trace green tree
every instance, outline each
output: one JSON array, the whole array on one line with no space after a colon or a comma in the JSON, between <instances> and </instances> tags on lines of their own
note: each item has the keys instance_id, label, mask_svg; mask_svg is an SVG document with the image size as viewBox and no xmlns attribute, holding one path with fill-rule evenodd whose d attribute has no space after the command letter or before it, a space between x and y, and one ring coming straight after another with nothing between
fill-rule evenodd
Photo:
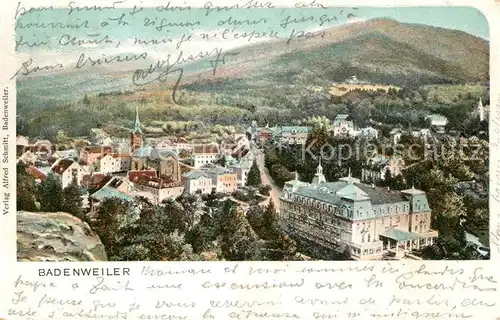
<instances>
[{"instance_id":1,"label":"green tree","mask_svg":"<svg viewBox=\"0 0 500 320\"><path fill-rule=\"evenodd\" d=\"M219 221L221 222L219 239L222 255L226 260L234 261L255 260L258 256L258 248L256 236L241 210L234 204L228 201L224 203Z\"/></svg>"},{"instance_id":2,"label":"green tree","mask_svg":"<svg viewBox=\"0 0 500 320\"><path fill-rule=\"evenodd\" d=\"M200 218L203 213L203 208L204 204L200 194L184 194L177 198L177 202L181 204L182 208L182 212L185 218L184 218L187 225L187 228L191 228L198 222Z\"/></svg>"},{"instance_id":3,"label":"green tree","mask_svg":"<svg viewBox=\"0 0 500 320\"><path fill-rule=\"evenodd\" d=\"M213 241L217 238L214 230L213 219L210 215L204 213L201 217L199 222L191 229L187 232L185 236L186 242L191 245L194 253L199 253L207 251L213 248Z\"/></svg>"},{"instance_id":4,"label":"green tree","mask_svg":"<svg viewBox=\"0 0 500 320\"><path fill-rule=\"evenodd\" d=\"M314 116L310 117L304 121L307 125L311 126L311 130L308 135L306 142L306 146L310 147L310 149L316 151L325 145L327 141L330 136L330 132L333 130L333 126L330 119L329 119L324 116Z\"/></svg>"},{"instance_id":5,"label":"green tree","mask_svg":"<svg viewBox=\"0 0 500 320\"><path fill-rule=\"evenodd\" d=\"M83 99L83 104L88 105L86 106L90 105L90 100L87 94L86 93Z\"/></svg>"},{"instance_id":6,"label":"green tree","mask_svg":"<svg viewBox=\"0 0 500 320\"><path fill-rule=\"evenodd\" d=\"M262 182L261 179L261 174L257 164L256 160L254 159L253 163L248 173L247 180L247 185L250 186L256 186L254 187L260 186Z\"/></svg>"},{"instance_id":7,"label":"green tree","mask_svg":"<svg viewBox=\"0 0 500 320\"><path fill-rule=\"evenodd\" d=\"M185 242L184 235L180 233L177 230L169 234L165 234L149 233L141 237L140 236L141 241L148 250L148 260L157 261L170 261L193 260L197 260L197 257L193 253L192 247Z\"/></svg>"},{"instance_id":8,"label":"green tree","mask_svg":"<svg viewBox=\"0 0 500 320\"><path fill-rule=\"evenodd\" d=\"M40 205L40 210L46 212L54 212L61 211L62 207L62 189L61 184L58 177L51 173L49 173L47 177L41 184L39 189Z\"/></svg>"},{"instance_id":9,"label":"green tree","mask_svg":"<svg viewBox=\"0 0 500 320\"><path fill-rule=\"evenodd\" d=\"M262 217L262 233L261 238L268 240L275 239L279 236L278 218L274 203L272 199L270 199L265 211L263 212Z\"/></svg>"},{"instance_id":10,"label":"green tree","mask_svg":"<svg viewBox=\"0 0 500 320\"><path fill-rule=\"evenodd\" d=\"M294 260L297 252L297 245L295 241L287 235L283 234L279 234L277 238L268 242L266 246L266 250L265 257L268 260L277 261L290 260Z\"/></svg>"},{"instance_id":11,"label":"green tree","mask_svg":"<svg viewBox=\"0 0 500 320\"><path fill-rule=\"evenodd\" d=\"M393 183L393 178L392 173L388 167L385 172L385 174L384 178L380 183L380 185L385 187L387 186L391 187L391 186Z\"/></svg>"},{"instance_id":12,"label":"green tree","mask_svg":"<svg viewBox=\"0 0 500 320\"><path fill-rule=\"evenodd\" d=\"M133 238L137 235L132 232L128 232L132 227L134 220L129 219L129 215L134 212L134 209L130 203L124 200L113 198L105 198L100 204L94 220L91 220L90 224L92 228L99 236L106 250L109 260L120 260L120 252L124 247L133 243Z\"/></svg>"},{"instance_id":13,"label":"green tree","mask_svg":"<svg viewBox=\"0 0 500 320\"><path fill-rule=\"evenodd\" d=\"M76 183L75 181L62 190L62 199L61 210L65 212L69 213L83 220L84 219L82 207L82 192L80 188Z\"/></svg>"},{"instance_id":14,"label":"green tree","mask_svg":"<svg viewBox=\"0 0 500 320\"><path fill-rule=\"evenodd\" d=\"M16 169L17 189L16 193L17 199L17 210L32 211L37 211L36 203L35 200L37 191L34 178L26 172L26 165L22 163L18 163Z\"/></svg>"},{"instance_id":15,"label":"green tree","mask_svg":"<svg viewBox=\"0 0 500 320\"><path fill-rule=\"evenodd\" d=\"M262 206L258 205L251 205L249 209L246 214L246 218L250 225L257 235L261 236L263 232L263 217L264 211L262 207Z\"/></svg>"}]
</instances>

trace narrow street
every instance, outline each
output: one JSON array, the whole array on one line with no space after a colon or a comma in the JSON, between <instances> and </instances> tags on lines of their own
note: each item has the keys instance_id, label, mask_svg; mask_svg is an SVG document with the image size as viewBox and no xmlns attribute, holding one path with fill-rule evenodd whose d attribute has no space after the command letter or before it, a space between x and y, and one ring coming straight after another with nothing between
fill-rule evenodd
<instances>
[{"instance_id":1,"label":"narrow street","mask_svg":"<svg viewBox=\"0 0 500 320\"><path fill-rule=\"evenodd\" d=\"M279 212L280 206L279 198L281 193L281 189L275 184L270 175L269 172L265 166L265 160L264 153L253 146L252 151L256 158L257 164L259 168L261 175L262 184L271 186L270 197L267 199L272 199L275 205L276 211ZM261 204L267 205L269 200L267 200Z\"/></svg>"}]
</instances>

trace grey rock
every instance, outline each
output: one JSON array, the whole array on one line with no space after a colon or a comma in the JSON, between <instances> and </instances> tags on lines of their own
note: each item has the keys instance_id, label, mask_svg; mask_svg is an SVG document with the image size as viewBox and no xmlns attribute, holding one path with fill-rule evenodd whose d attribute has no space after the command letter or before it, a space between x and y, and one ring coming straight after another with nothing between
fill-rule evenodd
<instances>
[{"instance_id":1,"label":"grey rock","mask_svg":"<svg viewBox=\"0 0 500 320\"><path fill-rule=\"evenodd\" d=\"M62 212L35 212L17 211L17 255L18 261L106 261L107 259L104 247L98 236L90 229L89 225L78 218L70 214Z\"/></svg>"}]
</instances>

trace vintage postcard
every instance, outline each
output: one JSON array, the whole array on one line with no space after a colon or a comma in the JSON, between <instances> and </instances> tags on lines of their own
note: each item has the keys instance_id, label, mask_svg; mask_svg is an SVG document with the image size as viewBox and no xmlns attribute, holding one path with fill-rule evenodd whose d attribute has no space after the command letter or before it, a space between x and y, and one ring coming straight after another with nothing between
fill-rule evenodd
<instances>
[{"instance_id":1,"label":"vintage postcard","mask_svg":"<svg viewBox=\"0 0 500 320\"><path fill-rule=\"evenodd\" d=\"M3 37L8 45L2 48L2 189L1 194L2 288L6 288L0 315L2 319L317 319L499 319L498 296L500 228L498 222L498 127L499 9L494 1L393 2L277 1L41 1L12 2L1 19Z\"/></svg>"}]
</instances>

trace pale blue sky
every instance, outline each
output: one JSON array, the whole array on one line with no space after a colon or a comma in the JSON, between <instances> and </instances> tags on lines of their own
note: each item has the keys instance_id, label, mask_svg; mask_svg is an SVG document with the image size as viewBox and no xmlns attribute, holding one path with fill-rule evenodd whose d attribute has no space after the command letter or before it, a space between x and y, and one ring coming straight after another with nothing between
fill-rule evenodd
<instances>
[{"instance_id":1,"label":"pale blue sky","mask_svg":"<svg viewBox=\"0 0 500 320\"><path fill-rule=\"evenodd\" d=\"M291 25L284 29L279 26L282 19L288 15L297 17L326 14L331 17L335 16L339 19L320 26L326 28L346 23L346 12L356 12L359 18L368 19L385 17L392 18L401 22L417 23L464 31L488 40L489 36L488 24L484 16L476 9L469 7L419 7L381 8L361 7L355 11L345 8L343 15L339 14L341 8L316 9L240 9L229 12L213 12L206 17L204 9L194 9L190 11L171 13L158 13L153 8L149 8L133 16L126 15L125 20L130 24L126 26L119 26L115 23L111 23L108 27L100 29L99 25L109 17L116 18L126 11L116 9L99 12L78 12L68 16L68 11L64 9L26 14L17 20L22 24L39 21L48 22L76 23L88 20L90 27L76 31L71 29L71 34L77 36L84 36L95 33L107 34L115 39L123 40L138 37L156 38L168 36L178 36L185 32L191 32L186 28L173 28L159 32L152 26L144 27L144 19L148 17L152 20L166 18L170 22L200 21L199 26L195 26L192 31L222 29L227 26L217 26L217 22L230 16L241 19L257 20L261 18L267 19L267 23L256 26L242 26L238 30L278 30L280 34L287 35L292 28L299 29L311 29L320 27L318 23L309 21ZM17 39L22 35L25 41L49 41L49 45L45 49L52 49L59 46L57 42L61 35L68 33L69 29L56 29L16 28ZM24 47L19 51L24 51L28 49Z\"/></svg>"}]
</instances>

